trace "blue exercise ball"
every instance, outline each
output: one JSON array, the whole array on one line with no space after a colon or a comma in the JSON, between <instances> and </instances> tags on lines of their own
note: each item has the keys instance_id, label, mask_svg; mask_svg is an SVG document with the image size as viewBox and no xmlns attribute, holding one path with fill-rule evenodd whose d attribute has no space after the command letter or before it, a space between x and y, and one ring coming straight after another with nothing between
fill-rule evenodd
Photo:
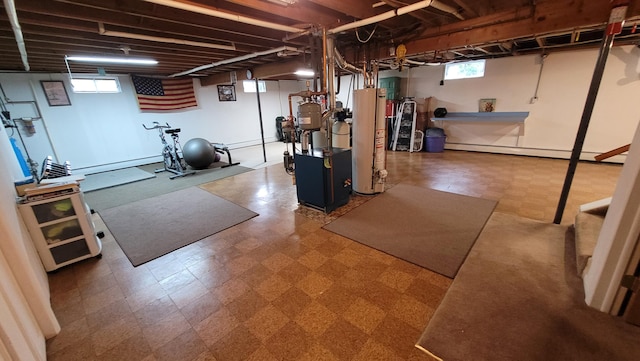
<instances>
[{"instance_id":1,"label":"blue exercise ball","mask_svg":"<svg viewBox=\"0 0 640 361\"><path fill-rule=\"evenodd\" d=\"M202 138L193 138L186 142L183 147L183 158L188 165L196 169L202 169L206 168L215 161L216 155L214 146L208 141Z\"/></svg>"}]
</instances>

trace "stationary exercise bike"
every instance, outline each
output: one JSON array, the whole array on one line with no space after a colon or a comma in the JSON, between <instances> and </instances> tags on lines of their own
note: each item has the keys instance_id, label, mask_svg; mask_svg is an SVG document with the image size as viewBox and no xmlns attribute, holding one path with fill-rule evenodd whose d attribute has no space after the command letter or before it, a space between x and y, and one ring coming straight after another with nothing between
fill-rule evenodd
<instances>
[{"instance_id":1,"label":"stationary exercise bike","mask_svg":"<svg viewBox=\"0 0 640 361\"><path fill-rule=\"evenodd\" d=\"M166 125L161 125L157 122L154 121L152 127L148 127L143 124L143 127L148 130L158 129L159 135L163 146L162 153L164 161L164 169L155 169L156 174L157 172L167 171L175 174L169 177L171 179L188 175L195 174L195 171L190 171L186 170L186 163L181 155L182 150L179 141L178 133L182 130L179 128L171 128L167 122ZM165 138L165 133L170 134L174 145L168 143Z\"/></svg>"}]
</instances>

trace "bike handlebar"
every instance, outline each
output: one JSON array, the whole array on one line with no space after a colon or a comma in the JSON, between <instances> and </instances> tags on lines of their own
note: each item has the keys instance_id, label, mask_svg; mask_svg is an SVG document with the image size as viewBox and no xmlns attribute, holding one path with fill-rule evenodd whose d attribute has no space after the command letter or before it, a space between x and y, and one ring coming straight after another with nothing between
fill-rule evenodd
<instances>
[{"instance_id":1,"label":"bike handlebar","mask_svg":"<svg viewBox=\"0 0 640 361\"><path fill-rule=\"evenodd\" d=\"M164 123L167 125L161 125L157 122L154 121L153 124L155 124L151 127L147 127L144 123L142 124L145 129L148 130L168 128L171 128L168 123Z\"/></svg>"}]
</instances>

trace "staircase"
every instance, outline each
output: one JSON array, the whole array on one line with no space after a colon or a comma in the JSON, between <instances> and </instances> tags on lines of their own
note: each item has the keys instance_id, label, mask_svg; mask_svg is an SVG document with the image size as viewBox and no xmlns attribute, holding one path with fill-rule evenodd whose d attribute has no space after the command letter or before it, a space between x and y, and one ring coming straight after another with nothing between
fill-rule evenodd
<instances>
[{"instance_id":1,"label":"staircase","mask_svg":"<svg viewBox=\"0 0 640 361\"><path fill-rule=\"evenodd\" d=\"M582 205L580 207L574 223L575 233L575 242L577 271L579 276L583 277L585 273L589 268L592 256L608 209L612 199L613 198L609 197L604 199ZM626 152L630 149L630 143L623 146L595 156L595 160L598 162L619 154Z\"/></svg>"},{"instance_id":2,"label":"staircase","mask_svg":"<svg viewBox=\"0 0 640 361\"><path fill-rule=\"evenodd\" d=\"M579 210L574 222L575 234L575 244L577 269L578 275L582 276L589 266L591 258L597 242L611 199L607 198L601 200L582 205Z\"/></svg>"}]
</instances>

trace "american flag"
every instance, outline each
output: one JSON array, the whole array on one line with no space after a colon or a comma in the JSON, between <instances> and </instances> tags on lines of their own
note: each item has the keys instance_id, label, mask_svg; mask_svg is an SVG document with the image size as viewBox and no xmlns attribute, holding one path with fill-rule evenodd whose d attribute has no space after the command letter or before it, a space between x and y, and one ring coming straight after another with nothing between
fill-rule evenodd
<instances>
[{"instance_id":1,"label":"american flag","mask_svg":"<svg viewBox=\"0 0 640 361\"><path fill-rule=\"evenodd\" d=\"M132 76L132 80L134 85L140 110L144 111L173 110L196 107L197 103L193 87L193 83L192 79L163 79Z\"/></svg>"}]
</instances>

